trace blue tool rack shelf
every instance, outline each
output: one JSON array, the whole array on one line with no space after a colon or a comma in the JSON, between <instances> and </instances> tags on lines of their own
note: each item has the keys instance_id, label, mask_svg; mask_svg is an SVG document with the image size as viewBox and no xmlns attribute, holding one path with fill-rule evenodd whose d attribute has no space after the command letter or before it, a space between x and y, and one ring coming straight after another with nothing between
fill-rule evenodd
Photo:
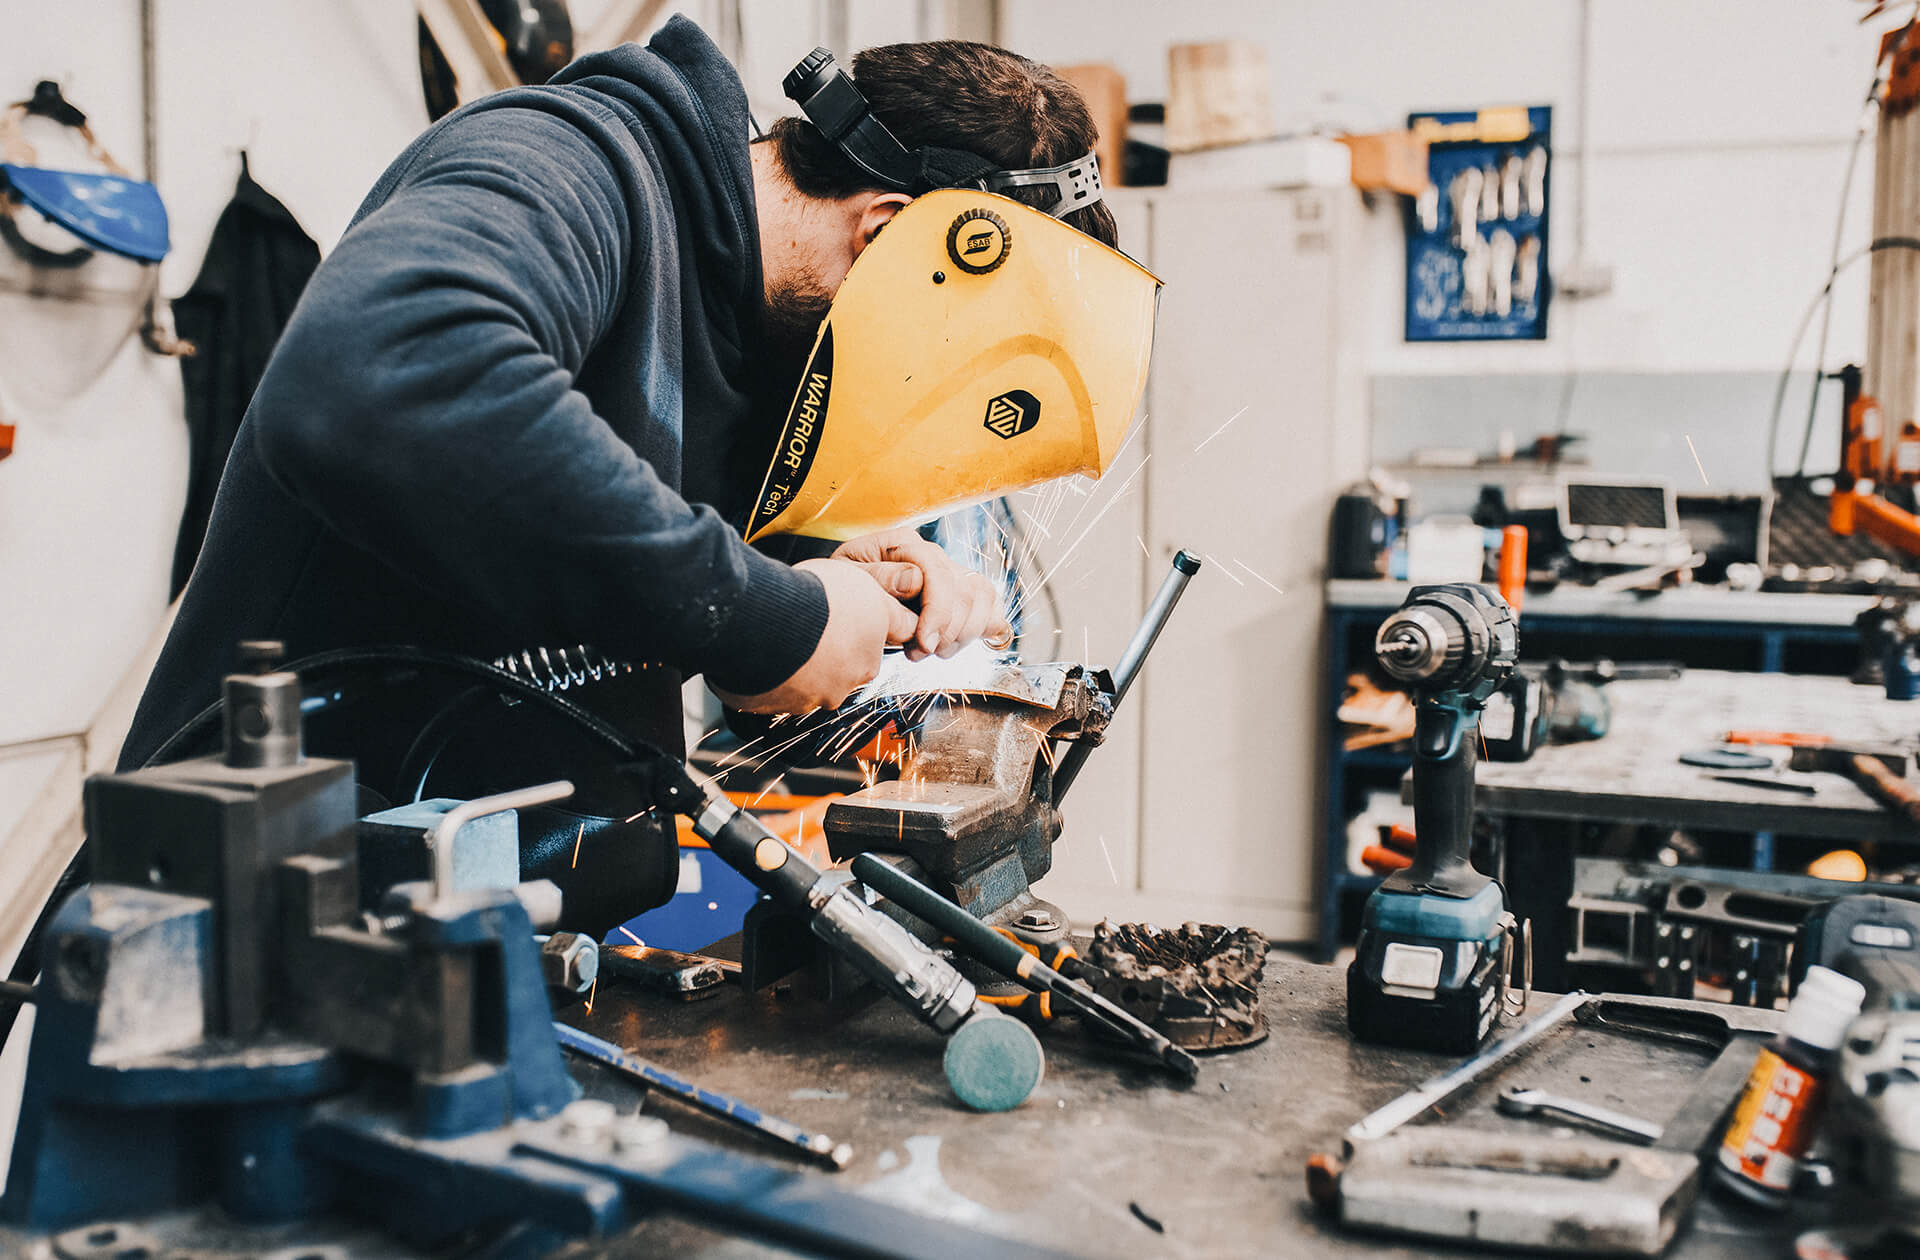
<instances>
[{"instance_id":1,"label":"blue tool rack shelf","mask_svg":"<svg viewBox=\"0 0 1920 1260\"><path fill-rule=\"evenodd\" d=\"M1852 619L1873 602L1865 597L1690 591L1648 596L1571 591L1529 597L1523 605L1520 641L1522 659L1678 660L1692 668L1845 675L1857 661ZM1336 581L1327 583L1327 641L1324 720L1329 749L1317 958L1329 962L1357 930L1360 907L1380 878L1347 870L1347 823L1363 804L1365 791L1397 785L1412 765L1403 744L1347 751L1337 713L1349 674L1367 657L1376 629L1406 596L1408 583ZM1770 846L1765 836L1755 838L1756 870L1767 867Z\"/></svg>"}]
</instances>

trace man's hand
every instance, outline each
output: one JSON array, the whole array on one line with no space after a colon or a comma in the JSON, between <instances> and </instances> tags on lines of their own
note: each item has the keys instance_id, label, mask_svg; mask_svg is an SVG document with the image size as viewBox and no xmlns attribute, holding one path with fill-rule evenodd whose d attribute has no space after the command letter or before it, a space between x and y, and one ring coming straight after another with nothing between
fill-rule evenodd
<instances>
[{"instance_id":1,"label":"man's hand","mask_svg":"<svg viewBox=\"0 0 1920 1260\"><path fill-rule=\"evenodd\" d=\"M887 644L904 644L915 634L916 615L897 600L861 565L837 559L816 559L802 562L794 567L815 576L824 585L829 607L828 622L811 656L799 670L773 690L753 696L735 696L716 690L723 702L738 710L761 713L806 713L818 708L833 708L878 673Z\"/></svg>"},{"instance_id":2,"label":"man's hand","mask_svg":"<svg viewBox=\"0 0 1920 1260\"><path fill-rule=\"evenodd\" d=\"M912 636L906 642L909 659L917 661L934 654L948 659L973 640L983 638L1002 645L1013 635L1007 617L998 607L998 590L987 576L957 566L946 553L911 529L899 528L848 541L835 550L832 557L862 565L887 592L902 602L918 601L919 613Z\"/></svg>"}]
</instances>

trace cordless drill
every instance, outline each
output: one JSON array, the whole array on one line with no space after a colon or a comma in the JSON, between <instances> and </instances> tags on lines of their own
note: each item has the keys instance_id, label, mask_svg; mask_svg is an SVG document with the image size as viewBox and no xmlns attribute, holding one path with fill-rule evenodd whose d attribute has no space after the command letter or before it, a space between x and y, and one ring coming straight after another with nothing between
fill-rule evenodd
<instances>
[{"instance_id":1,"label":"cordless drill","mask_svg":"<svg viewBox=\"0 0 1920 1260\"><path fill-rule=\"evenodd\" d=\"M1513 611L1497 594L1477 584L1418 586L1378 631L1374 648L1384 671L1407 687L1416 703L1413 776L1416 846L1412 865L1387 877L1366 903L1355 959L1348 969L1348 1026L1363 1041L1459 1053L1475 1050L1494 1024L1514 930L1500 884L1473 867L1469 857L1480 714L1485 702L1512 675L1517 659L1517 623Z\"/></svg>"}]
</instances>

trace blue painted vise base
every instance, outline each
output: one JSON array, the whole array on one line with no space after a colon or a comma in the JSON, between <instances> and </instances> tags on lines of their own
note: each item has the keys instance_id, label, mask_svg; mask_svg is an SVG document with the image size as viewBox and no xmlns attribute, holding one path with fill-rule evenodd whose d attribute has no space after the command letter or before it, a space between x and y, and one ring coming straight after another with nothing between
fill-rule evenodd
<instances>
[{"instance_id":1,"label":"blue painted vise base","mask_svg":"<svg viewBox=\"0 0 1920 1260\"><path fill-rule=\"evenodd\" d=\"M0 1219L51 1229L106 1217L167 1211L210 1199L238 1220L276 1220L305 1215L327 1196L323 1180L290 1155L310 1100L344 1088L350 1078L345 1062L324 1047L275 1037L239 1047L205 1039L206 1013L212 1005L211 906L203 899L118 885L95 885L75 892L50 924L21 1110Z\"/></svg>"}]
</instances>

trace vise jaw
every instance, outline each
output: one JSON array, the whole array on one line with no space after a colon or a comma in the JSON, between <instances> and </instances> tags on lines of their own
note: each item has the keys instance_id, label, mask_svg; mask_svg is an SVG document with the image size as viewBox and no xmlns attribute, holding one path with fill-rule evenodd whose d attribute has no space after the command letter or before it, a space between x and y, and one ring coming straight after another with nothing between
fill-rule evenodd
<instances>
[{"instance_id":1,"label":"vise jaw","mask_svg":"<svg viewBox=\"0 0 1920 1260\"><path fill-rule=\"evenodd\" d=\"M1013 925L1035 911L1064 931L1064 917L1034 898L1029 887L1050 870L1052 845L1062 830L1051 781L1056 739L1099 744L1112 713L1112 685L1104 673L1066 662L1027 666L996 662L939 690L912 690L906 670L896 690L866 697L876 703L891 701L901 713L918 717L896 780L880 782L829 805L823 823L832 856L838 862L868 851L903 854L913 860L931 883L984 921Z\"/></svg>"}]
</instances>

